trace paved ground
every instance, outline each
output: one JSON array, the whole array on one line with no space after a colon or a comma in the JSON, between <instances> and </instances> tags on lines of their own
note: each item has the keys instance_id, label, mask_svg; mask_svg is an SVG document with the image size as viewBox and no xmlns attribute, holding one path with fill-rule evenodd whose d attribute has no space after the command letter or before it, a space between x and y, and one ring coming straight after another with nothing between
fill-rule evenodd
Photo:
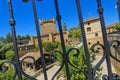
<instances>
[{"instance_id":1,"label":"paved ground","mask_svg":"<svg viewBox=\"0 0 120 80\"><path fill-rule=\"evenodd\" d=\"M53 67L48 70L47 69L48 80L51 80L53 76L59 68L59 66L55 65ZM42 73L41 75L36 78L39 80L44 80L44 77ZM56 79L55 78L55 80L56 80Z\"/></svg>"},{"instance_id":2,"label":"paved ground","mask_svg":"<svg viewBox=\"0 0 120 80\"><path fill-rule=\"evenodd\" d=\"M59 66L55 65L53 67L48 70L47 69L48 80L52 80L51 79L55 73L59 68ZM101 66L102 68L103 66L103 69L101 73L103 74L101 75L107 74L107 67L106 62L105 60ZM96 60L92 63L95 65L98 61L99 63L99 59L100 60L102 56L98 55L97 57L96 55ZM44 77L42 73L41 75L36 78L39 80L44 80ZM113 67L112 65L113 74L115 72L113 68ZM64 79L59 79L62 80ZM56 79L55 78L55 80L56 80Z\"/></svg>"},{"instance_id":3,"label":"paved ground","mask_svg":"<svg viewBox=\"0 0 120 80\"><path fill-rule=\"evenodd\" d=\"M107 72L107 68L106 59L101 66L102 68L103 66L102 75L107 74L109 74ZM98 63L102 56L98 55L97 57L96 55L96 60L93 62L94 66L97 62ZM115 72L112 64L112 70L114 74Z\"/></svg>"}]
</instances>

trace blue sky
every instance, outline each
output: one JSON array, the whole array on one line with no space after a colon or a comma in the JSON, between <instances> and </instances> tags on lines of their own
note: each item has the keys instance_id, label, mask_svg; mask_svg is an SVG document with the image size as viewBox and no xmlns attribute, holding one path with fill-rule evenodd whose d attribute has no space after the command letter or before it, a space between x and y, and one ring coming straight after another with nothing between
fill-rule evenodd
<instances>
[{"instance_id":1,"label":"blue sky","mask_svg":"<svg viewBox=\"0 0 120 80\"><path fill-rule=\"evenodd\" d=\"M15 16L16 24L16 31L17 35L24 35L28 34L32 36L36 35L36 31L34 21L33 13L32 11L31 0L27 3L23 3L22 0L12 0L13 4L14 18ZM75 3L75 0L58 0L59 3L60 13L62 17L62 23L66 22L67 28L69 28L73 26L77 26L79 22L78 21L78 16ZM37 10L38 18L41 19L49 19L56 16L54 4L54 0L44 0L41 2L37 2L37 0L36 1ZM116 7L115 9L116 4L116 0L101 0L103 5L104 9L105 22L106 26L113 23L118 22L118 13ZM7 36L5 35L9 32L11 32L11 29L9 23L9 18L8 9L7 0L0 0L0 36ZM83 18L86 19L90 17L98 17L97 8L96 0L80 0L81 2L82 11L83 15Z\"/></svg>"}]
</instances>

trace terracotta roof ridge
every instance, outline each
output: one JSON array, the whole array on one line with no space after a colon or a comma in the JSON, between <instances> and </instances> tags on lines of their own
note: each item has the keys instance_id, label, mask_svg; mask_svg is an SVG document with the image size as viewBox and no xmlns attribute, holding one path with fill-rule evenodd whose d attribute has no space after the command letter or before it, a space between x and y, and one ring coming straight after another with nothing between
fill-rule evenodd
<instances>
[{"instance_id":1,"label":"terracotta roof ridge","mask_svg":"<svg viewBox=\"0 0 120 80\"><path fill-rule=\"evenodd\" d=\"M107 26L105 27L108 28L115 27L115 24L117 24L117 22L110 24Z\"/></svg>"},{"instance_id":2,"label":"terracotta roof ridge","mask_svg":"<svg viewBox=\"0 0 120 80\"><path fill-rule=\"evenodd\" d=\"M84 24L86 22L92 21L100 18L98 17L90 17L92 18L88 18L84 20Z\"/></svg>"}]
</instances>

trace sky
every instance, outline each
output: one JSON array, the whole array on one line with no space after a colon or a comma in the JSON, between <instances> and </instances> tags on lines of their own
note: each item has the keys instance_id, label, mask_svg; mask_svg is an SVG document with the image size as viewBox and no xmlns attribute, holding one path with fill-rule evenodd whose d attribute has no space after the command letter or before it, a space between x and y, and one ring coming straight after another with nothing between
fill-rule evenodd
<instances>
[{"instance_id":1,"label":"sky","mask_svg":"<svg viewBox=\"0 0 120 80\"><path fill-rule=\"evenodd\" d=\"M16 21L16 27L15 25L16 30L16 34L19 35L24 35L28 34L32 36L34 36L36 35L36 31L35 26L33 13L32 8L31 1L33 0L29 0L29 2L25 3L21 0L11 0L12 2L14 17ZM78 16L76 7L75 0L58 0L59 4L60 13L62 17L62 24L65 23L66 23L68 30L70 27L77 26L79 23ZM38 19L45 19L56 18L55 8L54 4L54 0L43 0L40 2L39 2L36 0L35 0L36 2L37 11ZM118 14L116 4L116 0L101 0L104 10L105 25L107 26L111 24L119 21L118 18ZM0 0L0 36L1 36L5 37L8 32L11 32L11 28L9 24L9 16L7 0ZM84 20L91 17L98 17L97 8L96 0L80 0L81 4L82 11L83 17ZM57 27L57 24L56 25Z\"/></svg>"}]
</instances>

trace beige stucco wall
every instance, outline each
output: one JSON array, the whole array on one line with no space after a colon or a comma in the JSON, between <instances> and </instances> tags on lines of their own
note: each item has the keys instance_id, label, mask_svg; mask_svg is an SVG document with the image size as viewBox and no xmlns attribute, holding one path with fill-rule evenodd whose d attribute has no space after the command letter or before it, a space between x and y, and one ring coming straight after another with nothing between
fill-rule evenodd
<instances>
[{"instance_id":1,"label":"beige stucco wall","mask_svg":"<svg viewBox=\"0 0 120 80\"><path fill-rule=\"evenodd\" d=\"M84 24L85 28L86 37L88 46L90 49L92 45L98 42L102 44L103 44L102 33L101 29L100 20L98 19L93 21L89 21L89 22ZM90 26L91 30L92 31L87 31L87 27L88 29ZM97 32L98 36L95 35ZM88 25L88 23L89 23L89 24Z\"/></svg>"},{"instance_id":2,"label":"beige stucco wall","mask_svg":"<svg viewBox=\"0 0 120 80\"><path fill-rule=\"evenodd\" d=\"M54 38L56 42L61 42L60 35L61 34L56 34L55 33ZM64 32L63 33L65 43L67 39L68 41L68 31Z\"/></svg>"},{"instance_id":3,"label":"beige stucco wall","mask_svg":"<svg viewBox=\"0 0 120 80\"><path fill-rule=\"evenodd\" d=\"M60 35L59 33L52 33L50 34L49 34L45 36L46 35L42 36L41 35L42 42L55 42L53 41L57 42L61 42ZM36 47L38 46L38 39L39 38L35 37L30 38L32 39L32 42L33 40ZM64 32L63 33L65 43L67 39L68 41L68 31Z\"/></svg>"}]
</instances>

